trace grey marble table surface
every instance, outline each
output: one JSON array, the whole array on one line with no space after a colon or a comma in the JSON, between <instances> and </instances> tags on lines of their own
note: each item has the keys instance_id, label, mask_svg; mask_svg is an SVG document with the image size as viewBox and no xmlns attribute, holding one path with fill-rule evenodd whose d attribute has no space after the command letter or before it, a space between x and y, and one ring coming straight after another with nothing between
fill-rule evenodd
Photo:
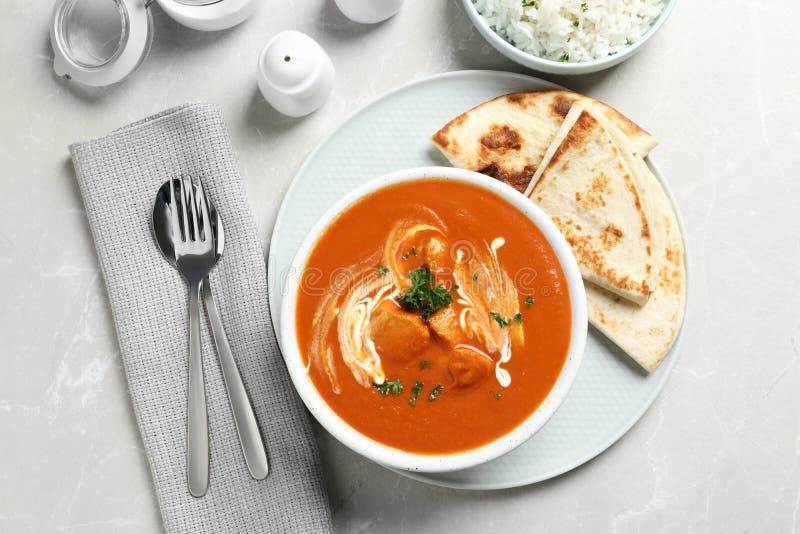
<instances>
[{"instance_id":1,"label":"grey marble table surface","mask_svg":"<svg viewBox=\"0 0 800 534\"><path fill-rule=\"evenodd\" d=\"M800 71L796 61L800 32L790 24L800 18L798 0L681 0L665 28L632 60L608 72L576 78L547 78L615 104L661 138L654 156L671 185L684 216L691 259L689 320L675 372L651 409L623 439L595 460L559 478L529 487L497 492L467 492L430 487L401 477L361 458L319 432L336 528L342 532L563 532L665 533L669 532L800 533L800 103ZM222 106L266 247L283 193L304 158L325 134L351 112L390 88L439 72L464 69L524 70L499 55L475 32L457 0L408 0L398 16L378 26L361 26L344 19L331 0L270 1L242 27L215 35L181 28L156 7L153 51L139 70L123 83L101 90L80 89L54 78L48 32L52 1L4 0L0 28L0 246L0 532L144 533L160 531L159 513L129 400L108 305L66 147L70 142L100 135L124 124L185 101L206 100ZM257 55L270 36L283 29L298 29L316 38L329 52L338 70L334 93L323 109L303 120L286 119L271 110L257 91L254 69Z\"/></svg>"}]
</instances>

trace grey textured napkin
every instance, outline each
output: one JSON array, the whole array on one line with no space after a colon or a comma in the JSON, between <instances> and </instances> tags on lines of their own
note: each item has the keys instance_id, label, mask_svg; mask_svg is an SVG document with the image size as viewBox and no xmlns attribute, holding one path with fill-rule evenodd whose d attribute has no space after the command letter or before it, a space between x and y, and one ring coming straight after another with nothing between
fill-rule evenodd
<instances>
[{"instance_id":1,"label":"grey textured napkin","mask_svg":"<svg viewBox=\"0 0 800 534\"><path fill-rule=\"evenodd\" d=\"M167 532L208 533L269 532L331 532L330 513L315 443L307 415L290 382L273 331L269 311L265 259L220 110L208 104L189 104L172 109L120 129L101 139L74 144L70 148L114 318L131 397L152 474L164 524ZM210 433L210 487L205 498L192 498L187 489L185 460L188 347L187 286L179 275L159 253L150 230L151 209L159 186L171 176L183 173L202 177L209 195L223 218L226 240L224 256L210 278L232 349L255 409L270 461L271 474L263 481L252 480L246 469L207 322L203 321L202 343Z\"/></svg>"}]
</instances>

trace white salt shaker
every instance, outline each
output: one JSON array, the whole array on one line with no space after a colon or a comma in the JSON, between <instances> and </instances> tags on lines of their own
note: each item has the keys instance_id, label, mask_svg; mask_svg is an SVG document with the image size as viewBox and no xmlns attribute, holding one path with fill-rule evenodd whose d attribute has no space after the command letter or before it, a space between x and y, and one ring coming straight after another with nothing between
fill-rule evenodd
<instances>
[{"instance_id":1,"label":"white salt shaker","mask_svg":"<svg viewBox=\"0 0 800 534\"><path fill-rule=\"evenodd\" d=\"M267 44L260 55L258 63L258 85L263 96L274 108L283 114L293 117L301 117L309 114L323 105L332 90L335 72L331 59L321 46L309 36L297 31L289 30L275 35Z\"/></svg>"},{"instance_id":2,"label":"white salt shaker","mask_svg":"<svg viewBox=\"0 0 800 534\"><path fill-rule=\"evenodd\" d=\"M402 6L404 0L335 0L336 4L343 14L350 19L356 22L370 24L380 22L389 18L396 14Z\"/></svg>"}]
</instances>

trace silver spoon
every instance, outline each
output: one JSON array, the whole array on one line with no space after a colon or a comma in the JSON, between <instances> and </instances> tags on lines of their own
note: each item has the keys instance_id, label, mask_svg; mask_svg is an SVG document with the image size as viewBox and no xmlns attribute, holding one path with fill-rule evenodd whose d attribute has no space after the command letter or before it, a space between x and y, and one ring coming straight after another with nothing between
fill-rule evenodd
<instances>
[{"instance_id":1,"label":"silver spoon","mask_svg":"<svg viewBox=\"0 0 800 534\"><path fill-rule=\"evenodd\" d=\"M207 277L202 284L203 298L212 328L212 334L220 360L223 378L229 398L238 434L248 470L253 478L259 480L266 478L269 471L267 456L251 404L236 364L217 308L213 296L210 284ZM169 182L165 182L158 191L152 217L152 225L155 238L163 255L174 267L175 263L174 245L170 229ZM212 203L208 200L212 232L215 238L215 250L218 261L222 256L225 242L222 219ZM174 179L175 184L180 182Z\"/></svg>"}]
</instances>

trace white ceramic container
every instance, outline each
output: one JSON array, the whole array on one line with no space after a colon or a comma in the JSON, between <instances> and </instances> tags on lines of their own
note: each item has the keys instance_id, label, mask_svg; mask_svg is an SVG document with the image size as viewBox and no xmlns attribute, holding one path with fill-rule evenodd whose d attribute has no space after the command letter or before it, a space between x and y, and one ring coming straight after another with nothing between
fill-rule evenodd
<instances>
[{"instance_id":1,"label":"white ceramic container","mask_svg":"<svg viewBox=\"0 0 800 534\"><path fill-rule=\"evenodd\" d=\"M566 396L576 376L584 351L587 335L587 313L584 287L577 263L568 244L547 215L523 195L509 186L487 176L470 171L447 167L422 167L400 171L385 175L360 186L345 196L327 211L306 236L292 263L291 272L300 273L306 265L307 259L319 237L336 217L350 206L373 192L395 184L435 178L472 184L500 196L529 218L542 232L555 253L567 281L572 314L571 335L567 358L556 383L540 406L513 431L481 447L453 454L429 455L411 453L378 442L364 435L340 418L318 392L306 371L306 365L299 351L295 326L296 302L302 276L294 277L289 280L281 308L281 344L285 360L295 387L311 413L334 437L359 454L388 467L410 471L427 472L448 472L472 467L502 456L531 438L555 412Z\"/></svg>"},{"instance_id":2,"label":"white ceramic container","mask_svg":"<svg viewBox=\"0 0 800 534\"><path fill-rule=\"evenodd\" d=\"M297 31L290 30L279 33L270 40L261 53L258 62L258 85L263 96L276 110L290 117L301 117L309 114L317 109L327 100L333 87L335 72L331 59L321 46L309 36Z\"/></svg>"}]
</instances>

